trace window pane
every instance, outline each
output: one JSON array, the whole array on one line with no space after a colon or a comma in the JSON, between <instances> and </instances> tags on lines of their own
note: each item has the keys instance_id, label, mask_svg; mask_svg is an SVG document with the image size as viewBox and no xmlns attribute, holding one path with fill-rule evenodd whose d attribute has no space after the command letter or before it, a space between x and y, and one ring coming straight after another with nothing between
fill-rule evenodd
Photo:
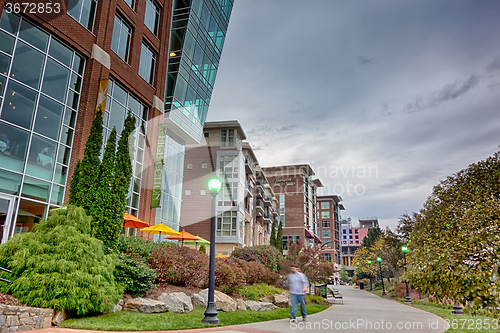
<instances>
[{"instance_id":1,"label":"window pane","mask_svg":"<svg viewBox=\"0 0 500 333\"><path fill-rule=\"evenodd\" d=\"M47 180L52 180L52 172L54 165L55 154L57 146L55 142L42 138L37 135L33 135L30 150L28 156L28 162L26 168L26 173L33 176Z\"/></svg>"},{"instance_id":2,"label":"window pane","mask_svg":"<svg viewBox=\"0 0 500 333\"><path fill-rule=\"evenodd\" d=\"M124 0L128 5L130 8L134 9L134 1L132 0Z\"/></svg>"},{"instance_id":3,"label":"window pane","mask_svg":"<svg viewBox=\"0 0 500 333\"><path fill-rule=\"evenodd\" d=\"M9 54L12 54L13 47L14 45L14 38L11 36L5 33L0 31L0 50L5 52Z\"/></svg>"},{"instance_id":4,"label":"window pane","mask_svg":"<svg viewBox=\"0 0 500 333\"><path fill-rule=\"evenodd\" d=\"M0 53L0 73L7 75L9 69L11 57L8 56Z\"/></svg>"},{"instance_id":5,"label":"window pane","mask_svg":"<svg viewBox=\"0 0 500 333\"><path fill-rule=\"evenodd\" d=\"M113 98L117 100L124 105L126 105L127 97L127 92L117 85L114 85L113 96Z\"/></svg>"},{"instance_id":6,"label":"window pane","mask_svg":"<svg viewBox=\"0 0 500 333\"><path fill-rule=\"evenodd\" d=\"M0 182L2 185L0 188L0 192L1 192L13 195L18 195L20 190L21 180L22 176L20 174L16 174L8 171L0 170Z\"/></svg>"},{"instance_id":7,"label":"window pane","mask_svg":"<svg viewBox=\"0 0 500 333\"><path fill-rule=\"evenodd\" d=\"M60 142L69 146L71 146L72 140L73 130L68 128L65 126L63 126L63 131L62 129L61 135Z\"/></svg>"},{"instance_id":8,"label":"window pane","mask_svg":"<svg viewBox=\"0 0 500 333\"><path fill-rule=\"evenodd\" d=\"M122 130L124 125L124 121L126 113L126 109L122 106L119 104L115 102L112 106L109 123L109 128L111 129L116 126L117 133L121 133Z\"/></svg>"},{"instance_id":9,"label":"window pane","mask_svg":"<svg viewBox=\"0 0 500 333\"><path fill-rule=\"evenodd\" d=\"M6 78L0 75L0 96L3 96L4 89L6 80Z\"/></svg>"},{"instance_id":10,"label":"window pane","mask_svg":"<svg viewBox=\"0 0 500 333\"><path fill-rule=\"evenodd\" d=\"M18 42L16 47L14 60L10 76L11 77L28 85L34 88L38 88L39 86L41 73L45 56L40 52L22 42Z\"/></svg>"},{"instance_id":11,"label":"window pane","mask_svg":"<svg viewBox=\"0 0 500 333\"><path fill-rule=\"evenodd\" d=\"M58 205L62 205L63 203L63 201L64 187L60 186L54 184L52 188L50 203Z\"/></svg>"},{"instance_id":12,"label":"window pane","mask_svg":"<svg viewBox=\"0 0 500 333\"><path fill-rule=\"evenodd\" d=\"M83 75L84 63L84 59L77 55L76 54L74 59L73 66L73 70L78 73L78 74Z\"/></svg>"},{"instance_id":13,"label":"window pane","mask_svg":"<svg viewBox=\"0 0 500 333\"><path fill-rule=\"evenodd\" d=\"M10 80L6 93L4 104L0 118L26 128L31 128L32 121L37 93L32 90L18 84Z\"/></svg>"},{"instance_id":14,"label":"window pane","mask_svg":"<svg viewBox=\"0 0 500 333\"><path fill-rule=\"evenodd\" d=\"M49 55L53 57L62 63L69 67L71 66L73 52L65 46L56 40L55 39L51 39L51 41L49 51Z\"/></svg>"},{"instance_id":15,"label":"window pane","mask_svg":"<svg viewBox=\"0 0 500 333\"><path fill-rule=\"evenodd\" d=\"M43 51L46 51L49 36L45 33L34 26L25 20L22 20L20 28L19 37L30 44L38 48Z\"/></svg>"},{"instance_id":16,"label":"window pane","mask_svg":"<svg viewBox=\"0 0 500 333\"><path fill-rule=\"evenodd\" d=\"M66 109L64 121L64 124L70 126L70 127L74 127L74 125L76 118L76 112L70 109Z\"/></svg>"},{"instance_id":17,"label":"window pane","mask_svg":"<svg viewBox=\"0 0 500 333\"><path fill-rule=\"evenodd\" d=\"M0 121L0 164L3 168L15 171L22 172L23 170L29 138L29 133L4 123Z\"/></svg>"},{"instance_id":18,"label":"window pane","mask_svg":"<svg viewBox=\"0 0 500 333\"><path fill-rule=\"evenodd\" d=\"M47 63L42 86L42 91L52 97L64 103L69 79L70 72L68 69L49 58L47 61Z\"/></svg>"},{"instance_id":19,"label":"window pane","mask_svg":"<svg viewBox=\"0 0 500 333\"><path fill-rule=\"evenodd\" d=\"M18 27L19 22L19 18L18 16L11 13L9 13L5 10L3 10L2 16L0 22L0 28L1 28L13 34L16 34Z\"/></svg>"},{"instance_id":20,"label":"window pane","mask_svg":"<svg viewBox=\"0 0 500 333\"><path fill-rule=\"evenodd\" d=\"M80 23L89 30L92 31L93 24L95 12L95 2L92 0L83 0L82 14L81 15Z\"/></svg>"},{"instance_id":21,"label":"window pane","mask_svg":"<svg viewBox=\"0 0 500 333\"><path fill-rule=\"evenodd\" d=\"M55 182L61 185L65 185L66 181L67 171L68 168L59 164L57 164L54 176L54 182Z\"/></svg>"},{"instance_id":22,"label":"window pane","mask_svg":"<svg viewBox=\"0 0 500 333\"><path fill-rule=\"evenodd\" d=\"M79 90L80 92L82 78L78 75L74 73L72 73L70 84L70 87L74 90L78 92Z\"/></svg>"},{"instance_id":23,"label":"window pane","mask_svg":"<svg viewBox=\"0 0 500 333\"><path fill-rule=\"evenodd\" d=\"M122 29L119 42L118 50L118 54L123 60L127 61L128 59L128 52L130 37L129 33L130 33L129 29L125 26L122 26Z\"/></svg>"},{"instance_id":24,"label":"window pane","mask_svg":"<svg viewBox=\"0 0 500 333\"><path fill-rule=\"evenodd\" d=\"M46 202L48 200L50 183L39 180L26 176L24 180L22 192L22 196L35 199Z\"/></svg>"},{"instance_id":25,"label":"window pane","mask_svg":"<svg viewBox=\"0 0 500 333\"><path fill-rule=\"evenodd\" d=\"M63 111L63 105L56 102L44 96L40 97L39 105L37 110L37 114L34 127L34 131L51 138L55 140L58 139L61 122Z\"/></svg>"},{"instance_id":26,"label":"window pane","mask_svg":"<svg viewBox=\"0 0 500 333\"><path fill-rule=\"evenodd\" d=\"M60 145L59 148L57 160L57 162L67 165L69 164L70 154L70 148L66 147L67 146Z\"/></svg>"},{"instance_id":27,"label":"window pane","mask_svg":"<svg viewBox=\"0 0 500 333\"><path fill-rule=\"evenodd\" d=\"M67 13L71 16L78 21L80 20L81 3L80 0L69 0L68 5L68 9Z\"/></svg>"}]
</instances>

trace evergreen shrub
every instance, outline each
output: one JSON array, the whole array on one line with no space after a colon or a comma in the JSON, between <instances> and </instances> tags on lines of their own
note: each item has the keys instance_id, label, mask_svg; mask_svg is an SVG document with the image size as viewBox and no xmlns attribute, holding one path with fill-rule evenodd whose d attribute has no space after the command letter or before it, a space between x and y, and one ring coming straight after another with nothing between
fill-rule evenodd
<instances>
[{"instance_id":1,"label":"evergreen shrub","mask_svg":"<svg viewBox=\"0 0 500 333\"><path fill-rule=\"evenodd\" d=\"M36 224L32 232L16 235L0 246L0 266L13 270L9 277L11 284L0 284L1 292L10 293L22 303L34 307L51 308L55 310L66 310L71 314L80 315L105 312L112 308L120 299L124 293L121 286L116 283L113 274L115 266L114 255L105 255L103 248L103 242L90 236L91 218L87 216L82 208L72 206L52 212L48 219Z\"/></svg>"},{"instance_id":2,"label":"evergreen shrub","mask_svg":"<svg viewBox=\"0 0 500 333\"><path fill-rule=\"evenodd\" d=\"M140 297L148 294L153 286L153 282L157 275L155 270L151 269L145 261L141 259L136 259L127 254L119 253L116 262L116 266L114 274L116 282L122 285L125 293L132 295L134 297Z\"/></svg>"}]
</instances>

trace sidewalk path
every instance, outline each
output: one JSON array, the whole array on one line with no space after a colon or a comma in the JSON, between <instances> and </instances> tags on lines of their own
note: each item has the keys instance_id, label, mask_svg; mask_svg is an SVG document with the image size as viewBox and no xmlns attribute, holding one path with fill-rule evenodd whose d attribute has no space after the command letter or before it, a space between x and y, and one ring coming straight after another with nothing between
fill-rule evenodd
<instances>
[{"instance_id":1,"label":"sidewalk path","mask_svg":"<svg viewBox=\"0 0 500 333\"><path fill-rule=\"evenodd\" d=\"M289 332L327 333L334 332L346 333L351 332L361 333L370 332L397 332L440 333L446 331L446 322L440 317L424 311L395 301L384 299L366 291L346 286L335 286L343 296L344 305L335 304L325 311L309 316L307 322L302 322L299 316L297 323L289 323L289 320L280 320L240 325L234 328L248 328L282 333Z\"/></svg>"},{"instance_id":2,"label":"sidewalk path","mask_svg":"<svg viewBox=\"0 0 500 333\"><path fill-rule=\"evenodd\" d=\"M393 301L384 299L365 291L345 286L336 286L343 295L344 304L335 304L323 312L308 316L308 321L302 322L299 316L298 323L289 323L288 319L221 327L175 331L161 331L168 333L266 333L272 332L283 333L295 332L322 333L340 332L345 333L391 332L426 333L441 333L446 331L446 322L440 317L422 310ZM103 333L103 331L92 331L56 328L31 331L29 333Z\"/></svg>"}]
</instances>

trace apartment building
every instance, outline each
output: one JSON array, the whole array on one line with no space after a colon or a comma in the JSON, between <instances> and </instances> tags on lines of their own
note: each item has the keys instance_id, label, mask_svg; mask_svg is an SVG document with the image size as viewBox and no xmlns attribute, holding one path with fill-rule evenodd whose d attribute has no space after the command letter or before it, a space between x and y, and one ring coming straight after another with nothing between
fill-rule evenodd
<instances>
[{"instance_id":1,"label":"apartment building","mask_svg":"<svg viewBox=\"0 0 500 333\"><path fill-rule=\"evenodd\" d=\"M229 255L234 248L246 246L269 244L270 235L273 212L272 207L273 193L264 187L267 183L260 169L256 164L257 160L249 144L244 142L246 136L240 124L236 121L206 122L202 144L187 146L185 154L184 187L182 198L181 224L180 228L206 239L210 239L211 198L207 189L207 182L215 173L223 183L217 199L216 251L224 255Z\"/></svg>"},{"instance_id":2,"label":"apartment building","mask_svg":"<svg viewBox=\"0 0 500 333\"><path fill-rule=\"evenodd\" d=\"M366 218L358 218L359 227L352 227L350 221L341 224L341 235L342 257L342 264L346 266L348 271L351 276L354 271L355 263L352 262L356 254L356 250L362 245L363 239L367 236L369 229L379 226L378 217L368 217Z\"/></svg>"},{"instance_id":3,"label":"apartment building","mask_svg":"<svg viewBox=\"0 0 500 333\"><path fill-rule=\"evenodd\" d=\"M317 206L317 188L323 187L319 179L313 179L314 172L308 163L293 165L266 167L262 168L266 177L276 196L278 201L280 213L280 219L283 224L283 242L284 250L287 250L289 242L301 242L306 246L310 246L321 243L318 233Z\"/></svg>"},{"instance_id":4,"label":"apartment building","mask_svg":"<svg viewBox=\"0 0 500 333\"><path fill-rule=\"evenodd\" d=\"M323 242L321 248L322 256L327 260L336 264L341 264L341 257L340 226L341 216L340 211L346 209L341 202L343 197L336 195L317 196L317 214L319 230L318 235Z\"/></svg>"},{"instance_id":5,"label":"apartment building","mask_svg":"<svg viewBox=\"0 0 500 333\"><path fill-rule=\"evenodd\" d=\"M134 172L127 202L127 211L151 224L162 222L176 229L179 225L185 143L200 142L203 127L233 4L233 0L108 0L71 0L68 5L56 2L37 7L37 13L13 13L8 2L0 1L0 242L4 242L16 233L30 231L34 225L47 216L49 210L67 203L69 185L77 160L82 158L96 108L101 107L104 112L104 138L115 127L120 135L128 109L136 118L132 164ZM49 4L53 11L48 14Z\"/></svg>"}]
</instances>

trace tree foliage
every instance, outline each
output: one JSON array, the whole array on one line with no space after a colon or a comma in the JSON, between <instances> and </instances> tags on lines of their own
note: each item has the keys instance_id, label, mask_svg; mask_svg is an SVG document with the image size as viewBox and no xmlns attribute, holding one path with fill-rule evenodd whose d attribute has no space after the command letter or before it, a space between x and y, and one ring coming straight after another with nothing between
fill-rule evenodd
<instances>
[{"instance_id":1,"label":"tree foliage","mask_svg":"<svg viewBox=\"0 0 500 333\"><path fill-rule=\"evenodd\" d=\"M287 274L290 272L290 266L293 264L298 266L307 277L311 283L328 281L334 272L333 264L321 258L321 252L319 246L305 247L302 243L297 243L289 244L289 249L286 258L282 260L280 264L282 273Z\"/></svg>"},{"instance_id":2,"label":"tree foliage","mask_svg":"<svg viewBox=\"0 0 500 333\"><path fill-rule=\"evenodd\" d=\"M492 156L452 175L435 187L420 212L416 217L409 244L408 261L408 276L412 284L425 294L432 295L438 299L447 298L470 306L473 310L483 307L498 307L500 300L498 296L500 289L499 271L500 261L500 155L498 151Z\"/></svg>"},{"instance_id":3,"label":"tree foliage","mask_svg":"<svg viewBox=\"0 0 500 333\"><path fill-rule=\"evenodd\" d=\"M414 212L410 214L406 213L405 213L400 216L398 220L398 225L397 223L396 231L398 235L403 243L408 243L412 231L414 227L414 225L416 218L417 213Z\"/></svg>"},{"instance_id":4,"label":"tree foliage","mask_svg":"<svg viewBox=\"0 0 500 333\"><path fill-rule=\"evenodd\" d=\"M85 214L84 209L69 205L67 208L52 212L47 221L43 220L34 226L33 232L18 234L0 246L0 266L13 270L9 277L11 284L4 284L0 286L3 292L9 292L24 304L35 307L52 308L56 310L65 310L78 315L105 312L118 302L123 293L121 287L115 283L113 272L115 267L114 256L104 254L102 242L90 236L90 218Z\"/></svg>"},{"instance_id":5,"label":"tree foliage","mask_svg":"<svg viewBox=\"0 0 500 333\"><path fill-rule=\"evenodd\" d=\"M270 241L270 245L276 248L277 248L276 243L276 230L274 221L273 221L271 230Z\"/></svg>"},{"instance_id":6,"label":"tree foliage","mask_svg":"<svg viewBox=\"0 0 500 333\"><path fill-rule=\"evenodd\" d=\"M259 262L263 264L272 271L276 272L279 271L279 266L278 264L282 258L282 254L274 246L266 245L258 245L249 247L237 248L232 251L231 256L232 257L240 259L247 261L252 261Z\"/></svg>"},{"instance_id":7,"label":"tree foliage","mask_svg":"<svg viewBox=\"0 0 500 333\"><path fill-rule=\"evenodd\" d=\"M379 236L383 234L382 230L377 226L378 227L371 228L368 232L367 236L363 239L362 244L362 246L369 248L373 245Z\"/></svg>"},{"instance_id":8,"label":"tree foliage","mask_svg":"<svg viewBox=\"0 0 500 333\"><path fill-rule=\"evenodd\" d=\"M279 253L283 254L283 236L282 234L283 224L280 220L277 232L276 241L276 248L281 252Z\"/></svg>"}]
</instances>

